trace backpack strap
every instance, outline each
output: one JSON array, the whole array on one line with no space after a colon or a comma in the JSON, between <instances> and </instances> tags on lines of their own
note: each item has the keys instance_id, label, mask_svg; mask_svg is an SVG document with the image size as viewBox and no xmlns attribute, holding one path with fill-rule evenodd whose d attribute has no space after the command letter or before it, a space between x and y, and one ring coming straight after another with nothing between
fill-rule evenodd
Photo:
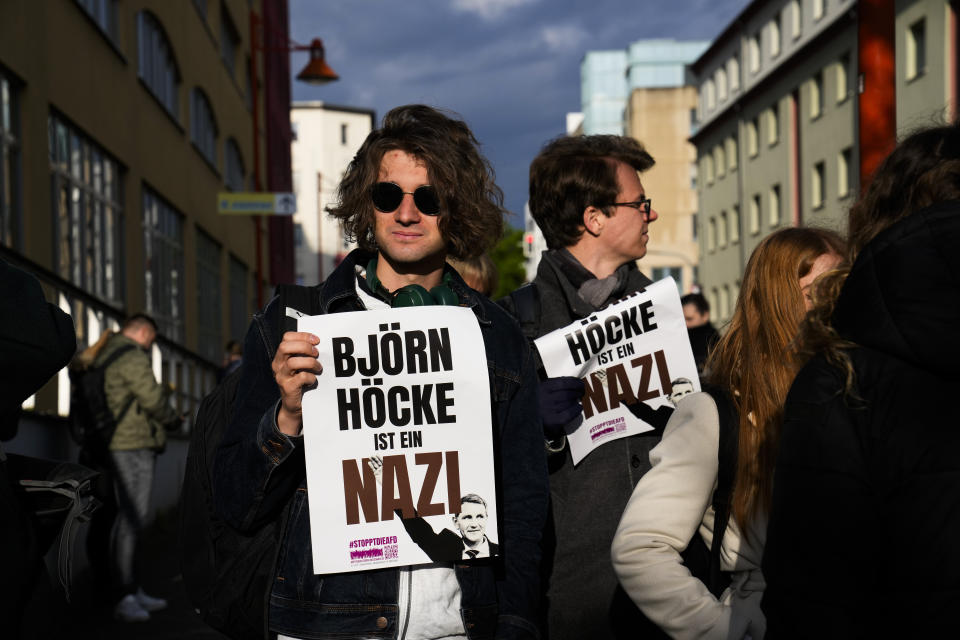
<instances>
[{"instance_id":1,"label":"backpack strap","mask_svg":"<svg viewBox=\"0 0 960 640\"><path fill-rule=\"evenodd\" d=\"M722 540L728 524L731 513L733 487L736 475L739 429L738 414L728 393L719 387L712 385L703 385L703 391L709 393L716 403L719 419L718 468L718 483L711 502L715 512L713 538L710 551L710 565L711 581L720 571L720 560Z\"/></svg>"},{"instance_id":2,"label":"backpack strap","mask_svg":"<svg viewBox=\"0 0 960 640\"><path fill-rule=\"evenodd\" d=\"M509 294L515 317L519 324L524 336L531 342L538 337L539 324L541 307L539 290L535 283L531 282L520 287Z\"/></svg>"}]
</instances>

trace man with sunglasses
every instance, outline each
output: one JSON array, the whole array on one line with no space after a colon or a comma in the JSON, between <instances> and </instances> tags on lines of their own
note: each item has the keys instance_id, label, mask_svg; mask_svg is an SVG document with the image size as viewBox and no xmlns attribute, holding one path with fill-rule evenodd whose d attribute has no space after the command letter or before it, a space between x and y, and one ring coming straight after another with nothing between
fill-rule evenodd
<instances>
[{"instance_id":1,"label":"man with sunglasses","mask_svg":"<svg viewBox=\"0 0 960 640\"><path fill-rule=\"evenodd\" d=\"M497 474L500 547L498 556L475 563L443 563L331 575L313 575L302 438L301 396L322 373L312 333L286 332L274 354L264 344L261 333L278 335L282 314L275 298L248 330L234 413L217 452L214 485L218 514L238 530L256 532L258 524L284 517L285 525L266 614L270 630L284 638L329 637L488 638L537 638L540 535L547 514L548 484L537 404L537 381L533 360L519 326L499 307L472 291L446 262L446 257L469 258L490 248L500 237L504 212L501 192L466 123L424 105L393 108L385 117L381 128L371 132L348 168L339 187L338 203L327 210L359 244L323 283L313 288L322 314L417 305L457 305L471 308L477 317L487 357Z\"/></svg>"},{"instance_id":2,"label":"man with sunglasses","mask_svg":"<svg viewBox=\"0 0 960 640\"><path fill-rule=\"evenodd\" d=\"M635 265L647 252L649 224L658 218L638 174L653 166L654 160L635 139L620 136L600 135L558 138L545 146L530 167L529 207L550 248L542 255L535 280L500 302L517 317L530 341L582 318L651 283ZM550 472L551 504L550 523L545 534L544 562L548 569L546 620L550 640L594 638L640 637L636 624L639 613L619 587L610 559L610 546L621 515L637 481L650 466L648 454L660 437L653 435L637 435L602 444L575 467L564 438L582 422L583 382L576 378L542 379L539 397Z\"/></svg>"}]
</instances>

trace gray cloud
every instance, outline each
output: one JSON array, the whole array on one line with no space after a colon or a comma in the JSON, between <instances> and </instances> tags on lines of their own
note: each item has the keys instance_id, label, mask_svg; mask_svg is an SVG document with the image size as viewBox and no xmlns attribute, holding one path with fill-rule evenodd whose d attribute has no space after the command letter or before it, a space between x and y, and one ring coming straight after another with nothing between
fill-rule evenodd
<instances>
[{"instance_id":1,"label":"gray cloud","mask_svg":"<svg viewBox=\"0 0 960 640\"><path fill-rule=\"evenodd\" d=\"M317 88L291 80L295 100L313 100L376 109L378 119L393 106L419 101L457 111L470 124L495 168L509 210L520 216L527 199L527 166L545 141L564 132L566 112L580 110L580 61L587 50L626 48L633 41L644 38L713 39L746 4L746 0L675 0L668 4L613 0L423 0L401 3L388 0L351 0L347 2L322 2L318 0L290 0L291 38L304 43L315 37L324 38L328 63L341 75L341 81ZM305 56L293 56L290 68L294 76L306 62ZM511 220L519 226L519 216Z\"/></svg>"}]
</instances>

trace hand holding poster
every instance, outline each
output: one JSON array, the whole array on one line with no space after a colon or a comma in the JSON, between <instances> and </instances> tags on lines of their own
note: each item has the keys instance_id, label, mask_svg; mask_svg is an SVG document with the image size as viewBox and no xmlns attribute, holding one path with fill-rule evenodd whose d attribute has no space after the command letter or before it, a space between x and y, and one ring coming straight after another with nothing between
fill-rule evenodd
<instances>
[{"instance_id":1,"label":"hand holding poster","mask_svg":"<svg viewBox=\"0 0 960 640\"><path fill-rule=\"evenodd\" d=\"M298 329L318 336L319 361L323 368L316 388L306 392L303 399L304 436L314 573L334 573L430 562L436 560L458 561L497 554L495 485L488 378L484 345L475 315L467 308L432 306L332 314L299 318Z\"/></svg>"},{"instance_id":2,"label":"hand holding poster","mask_svg":"<svg viewBox=\"0 0 960 640\"><path fill-rule=\"evenodd\" d=\"M676 283L667 277L590 316L539 338L535 343L549 377L571 376L583 379L585 386L583 401L584 423L567 438L575 465L595 448L616 439L652 430L655 424L661 428L670 412L669 396L674 385L682 382L692 390L700 390L699 378L688 338Z\"/></svg>"}]
</instances>

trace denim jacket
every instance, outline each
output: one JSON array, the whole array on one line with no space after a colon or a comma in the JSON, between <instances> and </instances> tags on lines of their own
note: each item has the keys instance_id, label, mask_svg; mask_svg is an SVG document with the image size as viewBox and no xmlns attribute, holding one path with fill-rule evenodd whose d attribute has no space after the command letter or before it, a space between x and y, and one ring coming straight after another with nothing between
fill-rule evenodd
<instances>
[{"instance_id":1,"label":"denim jacket","mask_svg":"<svg viewBox=\"0 0 960 640\"><path fill-rule=\"evenodd\" d=\"M214 484L217 512L240 531L255 531L264 521L286 517L269 604L268 617L270 630L299 638L397 638L400 570L393 568L338 574L313 574L302 437L287 437L276 428L275 417L280 394L271 369L272 353L264 344L275 344L281 315L276 297L250 326L245 342L243 366L233 417L217 451ZM549 492L537 403L537 377L528 345L512 318L489 300L471 291L455 273L451 287L477 315L486 351L491 396L497 490L501 555L484 564L454 567L461 589L461 615L468 638L537 638L541 530L545 522ZM364 309L356 293L355 264L366 264L368 257L358 250L351 252L325 283L315 287L323 314Z\"/></svg>"}]
</instances>

